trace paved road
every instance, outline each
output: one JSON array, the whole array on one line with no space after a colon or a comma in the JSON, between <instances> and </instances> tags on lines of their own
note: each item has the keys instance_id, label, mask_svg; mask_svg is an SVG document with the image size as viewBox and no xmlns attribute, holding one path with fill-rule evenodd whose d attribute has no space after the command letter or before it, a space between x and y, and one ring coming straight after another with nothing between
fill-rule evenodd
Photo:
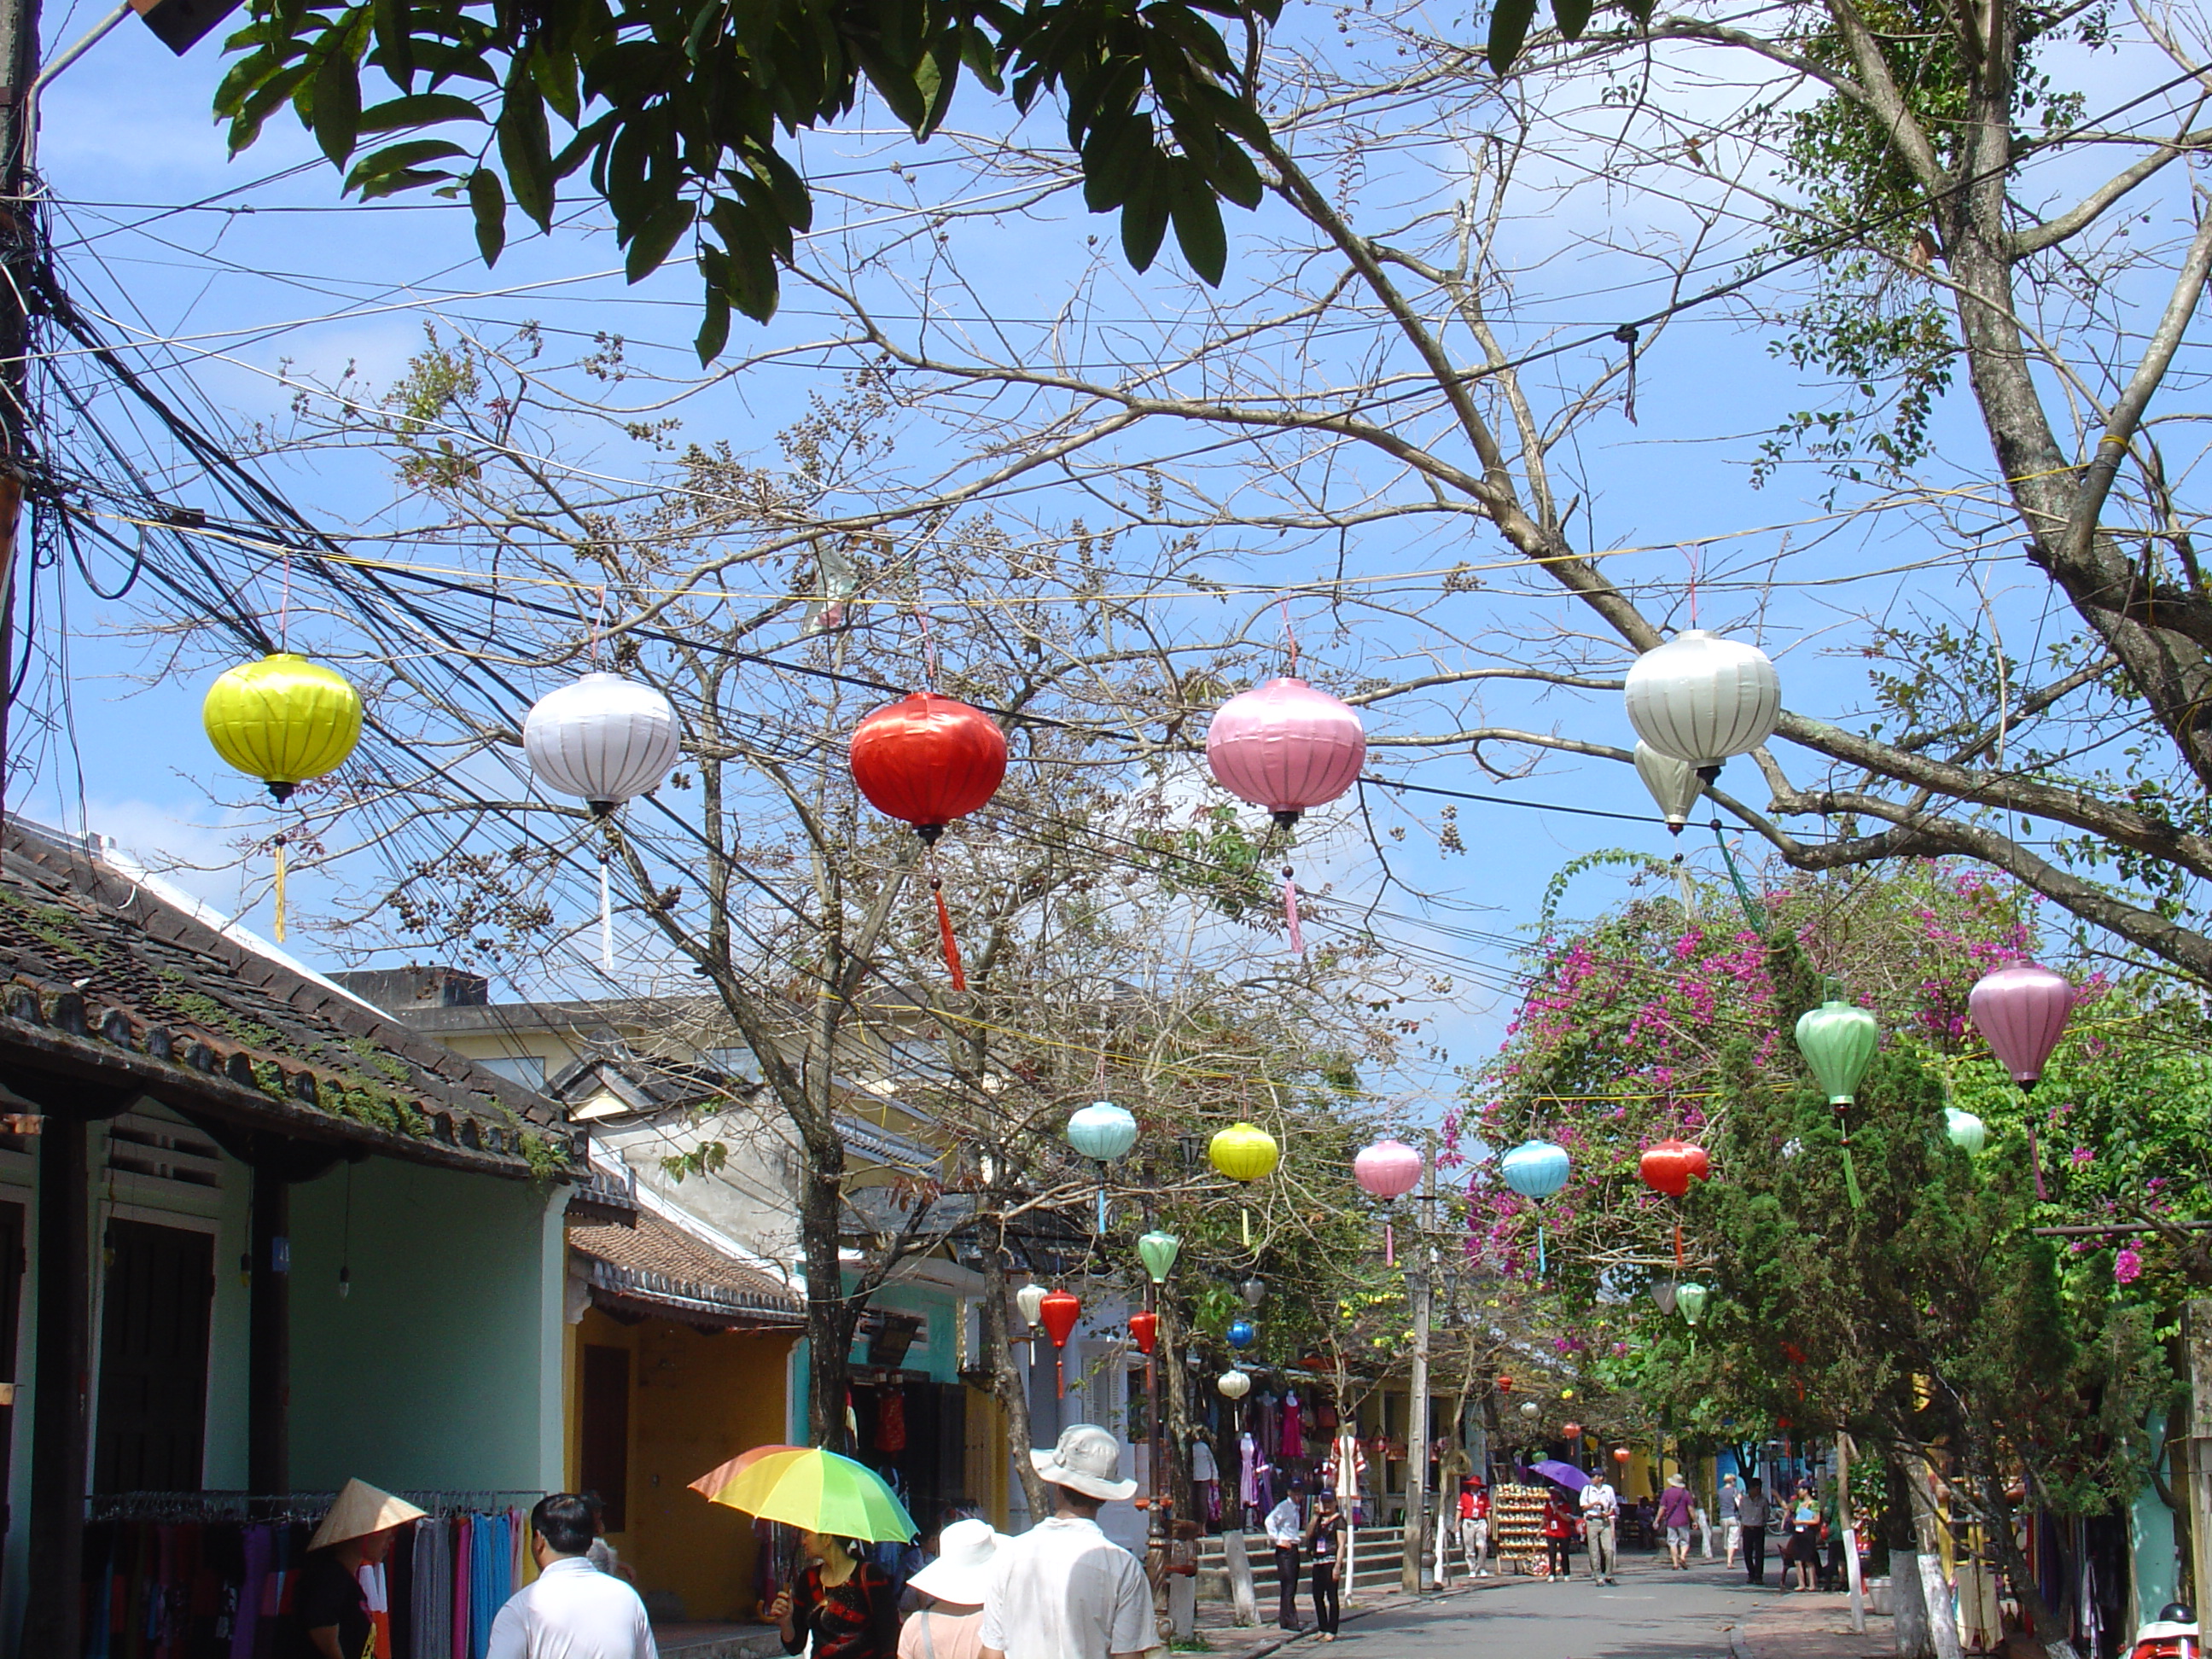
<instances>
[{"instance_id":1,"label":"paved road","mask_svg":"<svg viewBox=\"0 0 2212 1659\"><path fill-rule=\"evenodd\" d=\"M1340 1641L1332 1646L1303 1640L1289 1651L1301 1659L1326 1653L1346 1659L1726 1659L1729 1627L1778 1592L1746 1585L1741 1570L1696 1561L1686 1574L1651 1565L1651 1558L1638 1555L1624 1558L1619 1586L1595 1587L1580 1575L1562 1583L1523 1579L1362 1618L1346 1625Z\"/></svg>"}]
</instances>

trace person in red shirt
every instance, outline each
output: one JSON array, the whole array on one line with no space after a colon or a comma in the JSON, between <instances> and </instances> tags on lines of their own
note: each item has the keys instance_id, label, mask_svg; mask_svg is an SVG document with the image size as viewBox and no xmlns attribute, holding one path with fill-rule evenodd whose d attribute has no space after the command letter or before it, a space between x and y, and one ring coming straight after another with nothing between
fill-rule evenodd
<instances>
[{"instance_id":1,"label":"person in red shirt","mask_svg":"<svg viewBox=\"0 0 2212 1659\"><path fill-rule=\"evenodd\" d=\"M1463 1480L1459 1500L1458 1516L1462 1545L1470 1575L1479 1577L1491 1576L1487 1563L1489 1533L1490 1496L1480 1479L1470 1476Z\"/></svg>"},{"instance_id":2,"label":"person in red shirt","mask_svg":"<svg viewBox=\"0 0 2212 1659\"><path fill-rule=\"evenodd\" d=\"M1571 1563L1577 1528L1576 1519L1559 1496L1555 1492L1547 1500L1543 1524L1548 1558L1549 1576L1562 1579L1571 1577Z\"/></svg>"}]
</instances>

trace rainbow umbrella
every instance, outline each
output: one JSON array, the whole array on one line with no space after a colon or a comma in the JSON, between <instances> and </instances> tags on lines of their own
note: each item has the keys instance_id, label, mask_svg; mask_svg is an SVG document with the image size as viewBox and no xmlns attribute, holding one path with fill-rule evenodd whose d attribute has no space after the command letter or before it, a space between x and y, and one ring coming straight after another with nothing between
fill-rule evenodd
<instances>
[{"instance_id":1,"label":"rainbow umbrella","mask_svg":"<svg viewBox=\"0 0 2212 1659\"><path fill-rule=\"evenodd\" d=\"M871 1541L907 1541L919 1531L902 1504L878 1474L854 1460L818 1449L762 1448L723 1465L691 1485L711 1501L808 1531Z\"/></svg>"}]
</instances>

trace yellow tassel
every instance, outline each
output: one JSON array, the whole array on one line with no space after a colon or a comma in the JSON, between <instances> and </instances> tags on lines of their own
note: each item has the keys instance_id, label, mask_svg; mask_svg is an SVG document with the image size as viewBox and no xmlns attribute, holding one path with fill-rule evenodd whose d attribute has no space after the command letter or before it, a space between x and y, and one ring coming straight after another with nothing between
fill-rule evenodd
<instances>
[{"instance_id":1,"label":"yellow tassel","mask_svg":"<svg viewBox=\"0 0 2212 1659\"><path fill-rule=\"evenodd\" d=\"M1250 1249L1251 1238L1249 1225L1249 1209L1240 1206L1240 1219L1242 1224L1243 1243L1245 1249Z\"/></svg>"},{"instance_id":2,"label":"yellow tassel","mask_svg":"<svg viewBox=\"0 0 2212 1659\"><path fill-rule=\"evenodd\" d=\"M274 939L281 944L286 939L286 882L287 878L286 838L281 835L275 838L274 918Z\"/></svg>"}]
</instances>

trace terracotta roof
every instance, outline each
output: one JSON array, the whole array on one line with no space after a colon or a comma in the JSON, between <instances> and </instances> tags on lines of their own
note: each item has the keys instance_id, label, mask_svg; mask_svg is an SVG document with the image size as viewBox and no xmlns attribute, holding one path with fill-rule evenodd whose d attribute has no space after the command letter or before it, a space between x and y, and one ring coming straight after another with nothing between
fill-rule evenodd
<instances>
[{"instance_id":1,"label":"terracotta roof","mask_svg":"<svg viewBox=\"0 0 2212 1659\"><path fill-rule=\"evenodd\" d=\"M568 1226L566 1235L568 1246L585 1263L594 1300L617 1312L651 1312L723 1328L804 1326L805 1310L802 1299L770 1275L718 1250L658 1216L641 1212L635 1226L599 1224Z\"/></svg>"},{"instance_id":2,"label":"terracotta roof","mask_svg":"<svg viewBox=\"0 0 2212 1659\"><path fill-rule=\"evenodd\" d=\"M0 1054L10 1065L0 1081L35 1101L40 1077L65 1086L137 1090L209 1124L327 1145L352 1146L402 1158L513 1176L560 1176L581 1164L580 1144L558 1108L534 1092L485 1072L316 978L252 949L70 838L9 818L0 842Z\"/></svg>"}]
</instances>

